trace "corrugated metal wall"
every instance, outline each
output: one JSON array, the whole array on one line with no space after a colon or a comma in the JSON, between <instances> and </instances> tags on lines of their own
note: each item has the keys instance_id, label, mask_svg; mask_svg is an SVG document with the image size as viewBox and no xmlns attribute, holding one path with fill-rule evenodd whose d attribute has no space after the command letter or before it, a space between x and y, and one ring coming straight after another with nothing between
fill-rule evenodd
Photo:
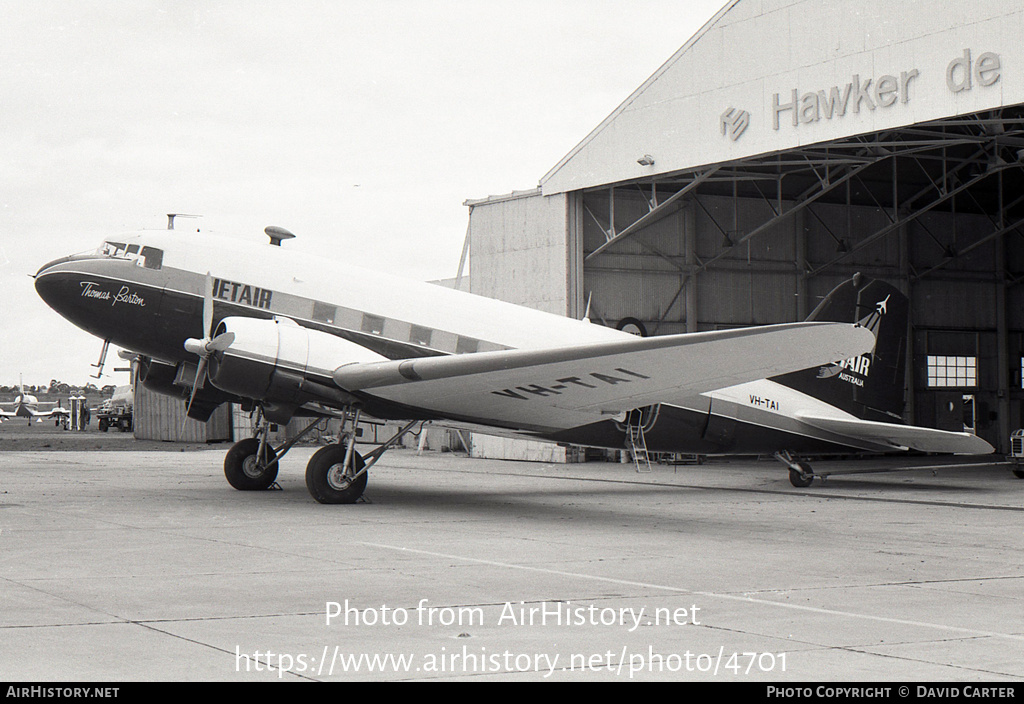
<instances>
[{"instance_id":1,"label":"corrugated metal wall","mask_svg":"<svg viewBox=\"0 0 1024 704\"><path fill-rule=\"evenodd\" d=\"M134 436L138 439L174 442L194 442L198 443L230 441L233 437L230 404L224 404L217 409L209 421L204 423L188 418L185 414L185 404L182 399L157 393L146 388L141 384L136 384L133 414Z\"/></svg>"}]
</instances>

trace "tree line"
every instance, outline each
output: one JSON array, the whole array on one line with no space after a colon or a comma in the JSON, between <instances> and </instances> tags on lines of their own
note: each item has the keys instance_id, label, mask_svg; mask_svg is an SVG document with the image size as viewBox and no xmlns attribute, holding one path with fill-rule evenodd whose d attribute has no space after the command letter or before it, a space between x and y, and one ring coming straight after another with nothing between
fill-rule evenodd
<instances>
[{"instance_id":1,"label":"tree line","mask_svg":"<svg viewBox=\"0 0 1024 704\"><path fill-rule=\"evenodd\" d=\"M75 396L99 395L105 397L112 396L116 387L112 385L106 385L99 387L91 382L81 386L70 384L53 379L48 386L40 385L24 384L24 391L29 394L36 395ZM17 385L0 385L0 395L19 394L20 390Z\"/></svg>"}]
</instances>

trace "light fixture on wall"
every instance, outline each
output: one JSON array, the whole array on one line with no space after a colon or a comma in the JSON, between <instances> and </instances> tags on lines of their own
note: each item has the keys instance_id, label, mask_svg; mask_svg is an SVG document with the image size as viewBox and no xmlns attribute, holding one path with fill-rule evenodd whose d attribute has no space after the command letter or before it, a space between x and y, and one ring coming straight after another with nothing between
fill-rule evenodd
<instances>
[{"instance_id":1,"label":"light fixture on wall","mask_svg":"<svg viewBox=\"0 0 1024 704\"><path fill-rule=\"evenodd\" d=\"M655 161L653 157L648 154L646 154L636 161L640 166L650 166L654 165Z\"/></svg>"}]
</instances>

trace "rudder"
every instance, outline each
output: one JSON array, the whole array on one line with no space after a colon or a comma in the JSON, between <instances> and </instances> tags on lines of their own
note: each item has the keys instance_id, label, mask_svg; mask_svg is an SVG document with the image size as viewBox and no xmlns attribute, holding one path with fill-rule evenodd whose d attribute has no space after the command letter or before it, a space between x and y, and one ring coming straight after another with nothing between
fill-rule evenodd
<instances>
[{"instance_id":1,"label":"rudder","mask_svg":"<svg viewBox=\"0 0 1024 704\"><path fill-rule=\"evenodd\" d=\"M909 316L909 300L895 287L883 281L857 275L833 289L807 319L817 321L857 323L874 332L876 344L871 352L829 365L778 376L771 380L826 402L865 420L902 423L905 404L905 362Z\"/></svg>"}]
</instances>

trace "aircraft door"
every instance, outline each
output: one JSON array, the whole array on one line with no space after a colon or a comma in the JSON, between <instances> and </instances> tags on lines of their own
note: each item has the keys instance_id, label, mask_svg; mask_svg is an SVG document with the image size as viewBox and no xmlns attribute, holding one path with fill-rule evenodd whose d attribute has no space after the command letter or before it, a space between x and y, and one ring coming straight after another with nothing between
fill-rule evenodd
<instances>
[{"instance_id":1,"label":"aircraft door","mask_svg":"<svg viewBox=\"0 0 1024 704\"><path fill-rule=\"evenodd\" d=\"M963 431L976 435L976 422L977 416L975 398L973 394L964 394L962 398Z\"/></svg>"},{"instance_id":2,"label":"aircraft door","mask_svg":"<svg viewBox=\"0 0 1024 704\"><path fill-rule=\"evenodd\" d=\"M721 450L725 450L731 448L735 443L737 426L737 422L734 418L715 414L713 401L708 417L708 421L704 433L704 439L714 444Z\"/></svg>"},{"instance_id":3,"label":"aircraft door","mask_svg":"<svg viewBox=\"0 0 1024 704\"><path fill-rule=\"evenodd\" d=\"M960 392L946 392L936 394L936 427L941 430L956 432L968 432L976 435L977 421L977 416L975 398L974 394L964 394Z\"/></svg>"}]
</instances>

